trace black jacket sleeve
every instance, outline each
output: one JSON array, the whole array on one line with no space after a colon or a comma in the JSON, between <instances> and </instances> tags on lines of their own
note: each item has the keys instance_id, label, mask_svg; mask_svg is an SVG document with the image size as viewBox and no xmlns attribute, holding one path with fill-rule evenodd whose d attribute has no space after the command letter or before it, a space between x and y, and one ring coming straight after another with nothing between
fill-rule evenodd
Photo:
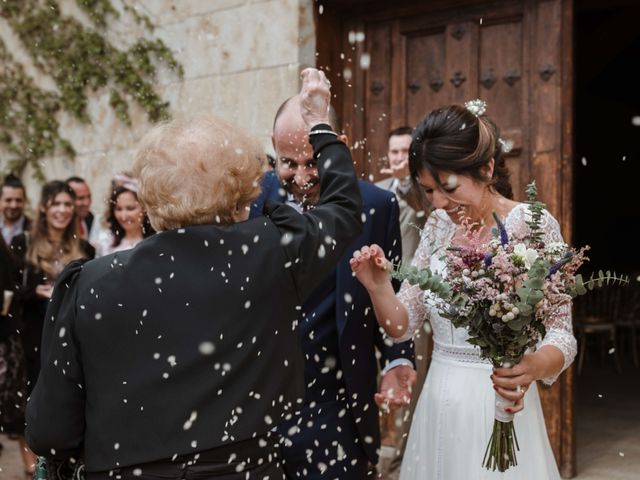
<instances>
[{"instance_id":1,"label":"black jacket sleeve","mask_svg":"<svg viewBox=\"0 0 640 480\"><path fill-rule=\"evenodd\" d=\"M56 283L51 301L46 314L42 339L41 354L42 364L37 383L27 405L25 437L30 447L36 454L59 459L77 457L81 452L84 439L85 423L85 405L84 378L81 364L79 347L75 337L76 300L78 279L83 261L74 261L67 266Z\"/></svg>"},{"instance_id":2,"label":"black jacket sleeve","mask_svg":"<svg viewBox=\"0 0 640 480\"><path fill-rule=\"evenodd\" d=\"M346 145L331 134L310 135L321 183L321 193L318 205L311 210L301 215L289 206L270 202L265 207L265 212L282 232L282 244L290 261L290 268L302 299L306 298L323 278L333 270L345 250L361 231L362 227L361 213L362 203L350 153ZM311 131L330 129L329 125L318 125Z\"/></svg>"}]
</instances>

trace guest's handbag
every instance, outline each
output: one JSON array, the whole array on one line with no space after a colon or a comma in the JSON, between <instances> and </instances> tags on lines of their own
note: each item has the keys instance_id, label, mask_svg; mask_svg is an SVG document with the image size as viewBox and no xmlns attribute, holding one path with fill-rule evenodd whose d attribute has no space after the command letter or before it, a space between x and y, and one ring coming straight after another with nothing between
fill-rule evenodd
<instances>
[{"instance_id":1,"label":"guest's handbag","mask_svg":"<svg viewBox=\"0 0 640 480\"><path fill-rule=\"evenodd\" d=\"M85 480L84 464L78 461L66 460L63 461L48 459L44 457L38 457L33 478L33 480Z\"/></svg>"}]
</instances>

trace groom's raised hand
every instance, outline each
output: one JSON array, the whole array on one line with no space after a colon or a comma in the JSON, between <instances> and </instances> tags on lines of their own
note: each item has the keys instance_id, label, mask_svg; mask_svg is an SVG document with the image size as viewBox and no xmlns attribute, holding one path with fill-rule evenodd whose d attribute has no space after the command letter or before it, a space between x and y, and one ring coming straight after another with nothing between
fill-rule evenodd
<instances>
[{"instance_id":1,"label":"groom's raised hand","mask_svg":"<svg viewBox=\"0 0 640 480\"><path fill-rule=\"evenodd\" d=\"M312 68L307 68L301 72L302 84L300 95L300 100L301 114L309 130L318 124L329 124L329 107L331 98L330 83L323 71Z\"/></svg>"},{"instance_id":2,"label":"groom's raised hand","mask_svg":"<svg viewBox=\"0 0 640 480\"><path fill-rule=\"evenodd\" d=\"M410 365L400 365L389 370L382 378L380 386L380 392L375 394L374 399L379 408L383 410L394 410L402 406L408 405L411 401L412 389L417 377L415 370Z\"/></svg>"}]
</instances>

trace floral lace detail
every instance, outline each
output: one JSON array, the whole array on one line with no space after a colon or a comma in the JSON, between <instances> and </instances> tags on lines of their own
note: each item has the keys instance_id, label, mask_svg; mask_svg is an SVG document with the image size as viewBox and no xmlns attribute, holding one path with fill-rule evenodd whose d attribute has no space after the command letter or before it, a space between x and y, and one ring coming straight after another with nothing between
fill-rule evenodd
<instances>
[{"instance_id":1,"label":"floral lace detail","mask_svg":"<svg viewBox=\"0 0 640 480\"><path fill-rule=\"evenodd\" d=\"M433 357L439 357L455 360L457 362L479 364L490 364L490 360L481 358L479 349L471 347L467 344L467 346L448 345L444 345L434 341L433 352Z\"/></svg>"},{"instance_id":2,"label":"floral lace detail","mask_svg":"<svg viewBox=\"0 0 640 480\"><path fill-rule=\"evenodd\" d=\"M408 311L409 325L404 335L394 341L399 342L409 340L428 318L431 324L435 342L441 346L443 355L448 356L448 350L453 348L451 356L469 359L477 358L477 363L484 363L479 354L479 349L466 343L468 336L465 329L455 328L450 322L439 315L430 305L430 295L417 287L404 282L398 294L399 299ZM429 266L433 269L443 268L444 264L441 258L446 247L450 242L457 227L443 210L435 210L428 219L422 232L420 244L416 252L412 265L422 269ZM546 321L547 332L536 348L551 345L559 349L565 358L562 370L557 375L541 380L546 384L551 385L565 369L572 363L577 351L577 343L573 332L570 303L559 307L557 313ZM527 222L532 216L526 204L519 204L506 216L505 223L507 231L516 238L523 238L529 233ZM545 209L541 222L545 243L563 241L558 222Z\"/></svg>"},{"instance_id":3,"label":"floral lace detail","mask_svg":"<svg viewBox=\"0 0 640 480\"><path fill-rule=\"evenodd\" d=\"M440 256L452 237L456 227L443 210L436 210L431 213L422 230L420 242L411 265L420 268L425 268L430 265L432 257L436 255ZM409 322L408 328L403 336L394 340L397 342L403 342L408 340L421 328L429 313L425 300L426 294L419 286L410 284L404 281L397 296L408 312Z\"/></svg>"}]
</instances>

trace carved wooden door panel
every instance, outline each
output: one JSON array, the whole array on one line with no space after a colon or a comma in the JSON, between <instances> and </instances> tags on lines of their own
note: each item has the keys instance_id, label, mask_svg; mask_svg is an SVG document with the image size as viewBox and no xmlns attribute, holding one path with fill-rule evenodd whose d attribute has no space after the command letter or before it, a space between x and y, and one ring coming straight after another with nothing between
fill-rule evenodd
<instances>
[{"instance_id":1,"label":"carved wooden door panel","mask_svg":"<svg viewBox=\"0 0 640 480\"><path fill-rule=\"evenodd\" d=\"M481 97L488 105L487 113L501 129L501 137L512 148L506 158L516 199L523 200L525 185L535 178L544 202L560 222L566 239L571 237L572 59L572 2L568 0L506 0L501 2L476 0L371 2L364 0L324 1L334 9L326 8L323 17L317 17L319 58L318 65L328 67L344 129L351 141L354 159L362 176L372 181L380 178L379 170L386 164L387 134L391 129L404 125L413 126L432 109ZM573 429L573 373L569 370L552 388L541 391L549 437L564 476L575 475L575 451Z\"/></svg>"},{"instance_id":2,"label":"carved wooden door panel","mask_svg":"<svg viewBox=\"0 0 640 480\"><path fill-rule=\"evenodd\" d=\"M527 79L523 77L525 54L522 11L517 14L510 10L494 11L480 23L478 18L452 22L448 16L430 16L364 24L364 45L355 45L356 50L361 50L359 57L369 55L369 68L355 72L356 81L362 81L362 87L354 87L350 93L362 95L363 110L358 112L347 107L353 114L345 117L352 137L358 141L358 146L367 145L358 150L359 161L366 176L377 179L386 153L386 136L389 130L401 125L413 126L432 109L453 103L461 103L479 97L488 103L488 114L502 130L502 137L512 148L507 161L511 170L514 190L520 199L530 173L526 159L528 151L523 151L523 131L529 131L530 116L523 114L527 99ZM355 64L355 69L361 68L360 62Z\"/></svg>"}]
</instances>

